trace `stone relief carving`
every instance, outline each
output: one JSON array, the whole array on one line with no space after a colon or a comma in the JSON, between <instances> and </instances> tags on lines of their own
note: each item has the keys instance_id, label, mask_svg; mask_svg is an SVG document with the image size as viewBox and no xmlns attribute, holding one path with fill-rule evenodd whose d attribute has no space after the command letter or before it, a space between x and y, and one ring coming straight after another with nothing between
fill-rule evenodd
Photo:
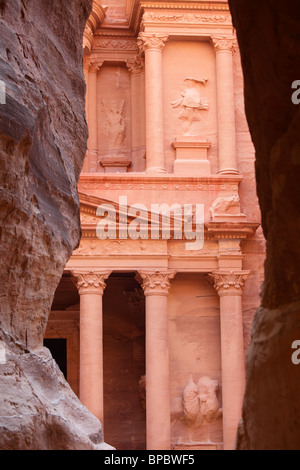
<instances>
[{"instance_id":1,"label":"stone relief carving","mask_svg":"<svg viewBox=\"0 0 300 470\"><path fill-rule=\"evenodd\" d=\"M142 287L146 296L155 294L168 295L169 289L170 289L171 281L174 277L176 273L175 271L164 272L154 271L153 272L139 271L139 273L143 281Z\"/></svg>"},{"instance_id":2,"label":"stone relief carving","mask_svg":"<svg viewBox=\"0 0 300 470\"><path fill-rule=\"evenodd\" d=\"M201 377L196 385L191 375L184 390L182 399L184 420L187 424L199 426L203 424L208 424L219 418L222 414L222 410L220 407L217 397L217 393L219 386L218 381L207 376Z\"/></svg>"},{"instance_id":3,"label":"stone relief carving","mask_svg":"<svg viewBox=\"0 0 300 470\"><path fill-rule=\"evenodd\" d=\"M126 65L130 73L134 74L138 74L144 71L144 61L141 56L138 55L134 57L134 58L126 60Z\"/></svg>"},{"instance_id":4,"label":"stone relief carving","mask_svg":"<svg viewBox=\"0 0 300 470\"><path fill-rule=\"evenodd\" d=\"M171 14L150 12L146 12L143 16L142 23L151 22L171 22L193 24L203 24L210 23L227 24L231 24L231 17L228 15L205 15L188 13L186 14Z\"/></svg>"},{"instance_id":5,"label":"stone relief carving","mask_svg":"<svg viewBox=\"0 0 300 470\"><path fill-rule=\"evenodd\" d=\"M248 278L250 271L245 271L237 272L231 271L229 272L216 272L208 274L208 278L212 283L220 296L231 295L242 295L242 291L245 285L245 283Z\"/></svg>"},{"instance_id":6,"label":"stone relief carving","mask_svg":"<svg viewBox=\"0 0 300 470\"><path fill-rule=\"evenodd\" d=\"M238 194L226 197L218 197L213 203L210 209L211 214L213 215L217 213L220 214L239 214L240 212L240 200Z\"/></svg>"},{"instance_id":7,"label":"stone relief carving","mask_svg":"<svg viewBox=\"0 0 300 470\"><path fill-rule=\"evenodd\" d=\"M165 45L165 44L169 37L169 35L164 33L140 33L137 40L137 44L141 52L145 52L148 49L157 49L162 50Z\"/></svg>"},{"instance_id":8,"label":"stone relief carving","mask_svg":"<svg viewBox=\"0 0 300 470\"><path fill-rule=\"evenodd\" d=\"M126 136L126 127L124 115L125 109L125 98L119 104L115 100L111 100L109 104L104 103L103 99L101 99L101 108L105 118L104 128L107 135L109 148L116 150L122 149L121 148Z\"/></svg>"},{"instance_id":9,"label":"stone relief carving","mask_svg":"<svg viewBox=\"0 0 300 470\"><path fill-rule=\"evenodd\" d=\"M76 284L79 294L82 295L88 293L97 293L103 295L104 290L106 286L105 280L108 278L112 271L106 271L99 273L91 272L81 273L83 272L72 271L72 275L74 276L74 283Z\"/></svg>"},{"instance_id":10,"label":"stone relief carving","mask_svg":"<svg viewBox=\"0 0 300 470\"><path fill-rule=\"evenodd\" d=\"M224 51L224 50L228 51L235 52L237 48L237 41L235 37L221 36L212 36L211 39L216 51Z\"/></svg>"},{"instance_id":11,"label":"stone relief carving","mask_svg":"<svg viewBox=\"0 0 300 470\"><path fill-rule=\"evenodd\" d=\"M190 136L199 135L201 134L201 128L200 124L201 118L201 111L210 109L208 100L202 97L202 91L201 87L206 85L208 79L202 79L186 78L184 81L185 88L178 100L171 102L171 106L174 108L180 108L178 118L184 121L184 135Z\"/></svg>"},{"instance_id":12,"label":"stone relief carving","mask_svg":"<svg viewBox=\"0 0 300 470\"><path fill-rule=\"evenodd\" d=\"M138 51L138 47L136 41L137 40L131 41L124 39L120 39L100 38L96 38L95 41L95 45L99 48L107 50L112 49L123 50Z\"/></svg>"}]
</instances>

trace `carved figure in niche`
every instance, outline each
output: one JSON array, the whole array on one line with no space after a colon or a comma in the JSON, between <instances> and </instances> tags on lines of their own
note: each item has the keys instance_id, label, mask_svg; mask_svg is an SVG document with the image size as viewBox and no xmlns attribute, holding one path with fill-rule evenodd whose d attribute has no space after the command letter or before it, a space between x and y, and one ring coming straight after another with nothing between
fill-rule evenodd
<instances>
[{"instance_id":1,"label":"carved figure in niche","mask_svg":"<svg viewBox=\"0 0 300 470\"><path fill-rule=\"evenodd\" d=\"M201 110L208 110L209 106L209 103L207 99L202 98L201 87L206 85L208 79L203 79L199 80L192 78L188 78L184 80L185 88L181 95L181 98L177 100L172 102L171 105L174 108L180 108L180 112L178 117L185 122L184 131L184 135L190 136L197 135L201 135L201 128L200 124L201 118Z\"/></svg>"},{"instance_id":2,"label":"carved figure in niche","mask_svg":"<svg viewBox=\"0 0 300 470\"><path fill-rule=\"evenodd\" d=\"M123 99L119 105L114 99L106 107L102 99L101 104L102 110L105 116L105 131L107 135L109 148L114 150L121 149L123 143L126 135L126 127L124 114L125 108L125 100Z\"/></svg>"},{"instance_id":3,"label":"carved figure in niche","mask_svg":"<svg viewBox=\"0 0 300 470\"><path fill-rule=\"evenodd\" d=\"M222 410L220 407L217 397L217 393L219 385L218 381L207 376L200 377L197 386L194 381L191 375L183 392L183 399L182 397L184 419L188 425L194 425L199 426L202 424L208 424L219 418L222 414Z\"/></svg>"},{"instance_id":4,"label":"carved figure in niche","mask_svg":"<svg viewBox=\"0 0 300 470\"><path fill-rule=\"evenodd\" d=\"M239 214L240 212L240 200L238 195L231 195L233 196L224 197L220 197L215 200L212 205L210 209L210 211L212 215L216 213L221 214Z\"/></svg>"}]
</instances>

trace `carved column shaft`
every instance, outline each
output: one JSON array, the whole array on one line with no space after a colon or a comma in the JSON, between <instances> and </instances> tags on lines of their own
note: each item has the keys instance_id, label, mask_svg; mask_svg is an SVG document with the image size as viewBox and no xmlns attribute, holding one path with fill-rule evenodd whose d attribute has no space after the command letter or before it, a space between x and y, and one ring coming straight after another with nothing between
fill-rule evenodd
<instances>
[{"instance_id":1,"label":"carved column shaft","mask_svg":"<svg viewBox=\"0 0 300 470\"><path fill-rule=\"evenodd\" d=\"M145 136L144 128L145 124L144 120L145 108L145 101L144 78L144 62L139 55L133 59L126 60L126 64L128 69L130 73L131 81L131 116L132 114L131 123L132 141L131 143L133 152L140 148L145 146L144 136Z\"/></svg>"},{"instance_id":2,"label":"carved column shaft","mask_svg":"<svg viewBox=\"0 0 300 470\"><path fill-rule=\"evenodd\" d=\"M224 174L234 174L238 173L237 167L236 150L236 135L235 118L234 93L233 70L233 53L235 45L235 39L231 37L212 37L212 41L215 48L216 54L217 93L218 131L219 157L219 173Z\"/></svg>"},{"instance_id":3,"label":"carved column shaft","mask_svg":"<svg viewBox=\"0 0 300 470\"><path fill-rule=\"evenodd\" d=\"M163 113L163 89L162 66L162 51L169 35L163 34L140 33L138 40L138 44L141 50L145 52L145 70L146 108L146 138L147 172L160 173L165 172L164 165L164 136Z\"/></svg>"},{"instance_id":4,"label":"carved column shaft","mask_svg":"<svg viewBox=\"0 0 300 470\"><path fill-rule=\"evenodd\" d=\"M102 308L102 297L106 285L105 281L111 272L94 273L90 272L83 273L75 272L73 274L77 281L77 286L80 297L80 400L101 422L103 427L103 420L104 416L103 409L103 331Z\"/></svg>"},{"instance_id":5,"label":"carved column shaft","mask_svg":"<svg viewBox=\"0 0 300 470\"><path fill-rule=\"evenodd\" d=\"M237 429L241 414L245 380L245 369L242 306L242 291L249 272L243 271L239 272L216 272L209 276L213 279L214 285L220 297L221 348L222 362L222 385L223 429L223 445L224 450L229 450L234 448Z\"/></svg>"},{"instance_id":6,"label":"carved column shaft","mask_svg":"<svg viewBox=\"0 0 300 470\"><path fill-rule=\"evenodd\" d=\"M168 296L170 285L170 280L174 277L175 273L171 272L162 273L158 272L139 272L143 280L143 287L146 299L146 414L147 436L147 450L169 450L171 445L170 424L170 394L169 371L168 319Z\"/></svg>"},{"instance_id":7,"label":"carved column shaft","mask_svg":"<svg viewBox=\"0 0 300 470\"><path fill-rule=\"evenodd\" d=\"M89 160L89 172L96 167L98 156L98 107L97 105L98 101L97 96L98 74L100 68L103 62L95 63L91 62L89 67L88 78L88 96L87 94L88 102L88 116L87 116L89 132L88 146Z\"/></svg>"}]
</instances>

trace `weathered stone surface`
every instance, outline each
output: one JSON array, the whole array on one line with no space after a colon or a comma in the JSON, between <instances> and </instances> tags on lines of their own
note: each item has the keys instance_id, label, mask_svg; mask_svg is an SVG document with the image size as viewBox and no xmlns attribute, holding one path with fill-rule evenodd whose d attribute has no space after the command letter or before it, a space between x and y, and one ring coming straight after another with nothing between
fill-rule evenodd
<instances>
[{"instance_id":1,"label":"weathered stone surface","mask_svg":"<svg viewBox=\"0 0 300 470\"><path fill-rule=\"evenodd\" d=\"M84 407L72 391L51 355L49 350L45 348L37 353L26 350L10 341L6 341L5 352L2 351L0 368L1 372L0 391L0 446L2 450L101 450L111 448L103 442L103 435L101 426L97 418Z\"/></svg>"},{"instance_id":2,"label":"weathered stone surface","mask_svg":"<svg viewBox=\"0 0 300 470\"><path fill-rule=\"evenodd\" d=\"M300 389L299 370L291 361L291 343L299 338L299 324L300 272L299 268L300 254L299 238L300 226L299 208L300 192L300 162L299 158L300 138L300 108L292 103L292 83L299 78L300 42L299 30L300 26L299 3L295 0L284 2L280 0L252 1L229 0L231 10L239 42L245 81L245 106L250 130L256 150L256 165L257 189L262 215L262 224L267 243L267 259L265 265L265 280L262 295L262 308L256 314L253 326L251 346L248 355L247 380L243 412L243 421L239 430L237 447L242 449L299 449L300 404L299 400Z\"/></svg>"},{"instance_id":3,"label":"weathered stone surface","mask_svg":"<svg viewBox=\"0 0 300 470\"><path fill-rule=\"evenodd\" d=\"M98 448L103 440L101 425L81 404L73 394L42 345L48 316L55 291L67 261L79 241L80 233L77 182L86 150L87 128L84 113L84 99L85 89L82 70L82 36L86 20L91 9L92 0L56 0L49 2L30 0L0 0L0 78L6 86L6 104L0 104L0 279L0 338L5 355L0 362L0 448L13 449Z\"/></svg>"},{"instance_id":4,"label":"weathered stone surface","mask_svg":"<svg viewBox=\"0 0 300 470\"><path fill-rule=\"evenodd\" d=\"M275 308L280 304L299 299L300 291L300 274L299 270L300 252L299 244L295 245L300 230L299 209L299 178L300 174L299 155L299 131L300 109L292 103L292 84L298 77L297 65L300 58L299 41L299 25L300 19L299 6L296 0L284 4L281 0L261 2L257 0L251 2L230 0L230 5L238 36L245 79L245 106L251 134L256 150L256 166L257 188L262 214L262 224L267 242L268 258L266 264L266 277L263 301L265 307Z\"/></svg>"}]
</instances>

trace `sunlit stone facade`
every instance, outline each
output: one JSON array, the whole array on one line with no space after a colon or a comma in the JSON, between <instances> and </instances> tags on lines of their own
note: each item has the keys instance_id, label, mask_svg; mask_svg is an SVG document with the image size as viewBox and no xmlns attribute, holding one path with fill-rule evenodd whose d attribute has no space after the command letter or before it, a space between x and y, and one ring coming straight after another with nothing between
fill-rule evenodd
<instances>
[{"instance_id":1,"label":"sunlit stone facade","mask_svg":"<svg viewBox=\"0 0 300 470\"><path fill-rule=\"evenodd\" d=\"M240 418L245 376L245 354L250 338L251 319L260 302L259 292L263 277L264 246L255 186L254 153L244 113L242 72L238 47L226 1L172 1L109 0L103 5L95 0L93 12L88 22L84 38L86 91L86 112L89 129L88 149L79 183L82 230L81 243L68 263L54 300L46 334L46 340L66 340L61 346L64 351L60 354L54 341L48 343L59 362L63 358L68 381L81 400L103 423L105 441L119 449L231 449L234 445L237 425ZM104 236L100 220L108 222L109 232ZM167 207L172 209L169 219Z\"/></svg>"}]
</instances>

